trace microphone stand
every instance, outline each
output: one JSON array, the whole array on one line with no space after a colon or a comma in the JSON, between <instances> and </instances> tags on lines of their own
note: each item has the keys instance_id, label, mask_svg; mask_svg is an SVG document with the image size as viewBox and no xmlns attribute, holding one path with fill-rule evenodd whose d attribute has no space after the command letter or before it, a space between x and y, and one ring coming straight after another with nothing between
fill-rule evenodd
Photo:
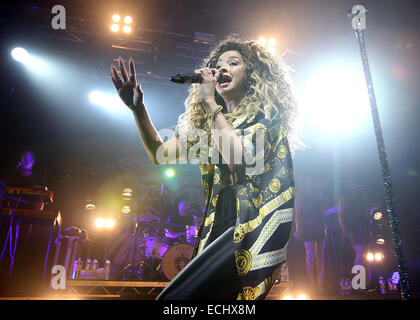
<instances>
[{"instance_id":1,"label":"microphone stand","mask_svg":"<svg viewBox=\"0 0 420 320\"><path fill-rule=\"evenodd\" d=\"M400 236L399 221L395 206L395 200L391 180L391 175L388 163L377 106L373 86L368 59L365 41L363 31L365 29L366 15L367 11L362 5L355 5L348 14L348 17L352 19L352 26L355 31L359 44L365 77L369 98L378 150L385 192L386 207L390 218L390 223L391 227L395 254L397 259L397 266L400 274L401 284L401 295L403 300L409 300L412 298L405 259L403 249L402 241Z\"/></svg>"}]
</instances>

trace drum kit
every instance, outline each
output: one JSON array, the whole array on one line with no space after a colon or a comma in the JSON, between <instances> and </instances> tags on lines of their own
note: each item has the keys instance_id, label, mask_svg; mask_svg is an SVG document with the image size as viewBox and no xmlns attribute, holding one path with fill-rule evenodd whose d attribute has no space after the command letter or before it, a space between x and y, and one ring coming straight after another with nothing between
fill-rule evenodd
<instances>
[{"instance_id":1,"label":"drum kit","mask_svg":"<svg viewBox=\"0 0 420 320\"><path fill-rule=\"evenodd\" d=\"M184 226L176 224L151 222L153 221L140 221L136 215L134 218L133 248L132 252L131 263L127 265L120 271L119 276L120 280L151 281L170 281L191 261L194 247L198 234L199 227L195 225L191 226ZM169 238L166 229L175 230L185 230L182 232L178 232L176 238Z\"/></svg>"}]
</instances>

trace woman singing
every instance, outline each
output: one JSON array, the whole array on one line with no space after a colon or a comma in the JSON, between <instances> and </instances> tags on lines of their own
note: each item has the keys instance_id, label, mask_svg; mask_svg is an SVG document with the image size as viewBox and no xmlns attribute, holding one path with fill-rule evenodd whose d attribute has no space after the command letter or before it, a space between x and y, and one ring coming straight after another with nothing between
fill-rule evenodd
<instances>
[{"instance_id":1,"label":"woman singing","mask_svg":"<svg viewBox=\"0 0 420 320\"><path fill-rule=\"evenodd\" d=\"M206 208L191 262L181 271L157 298L167 300L200 299L264 299L278 277L281 265L285 262L287 245L293 220L294 188L292 162L288 139L294 141L294 120L296 116L296 105L285 66L273 55L255 41L242 41L235 36L229 36L219 44L196 72L201 76L201 83L191 85L190 93L185 102L186 110L179 118L175 136L164 143L153 125L143 101L143 93L135 78L134 61L130 61L130 76L125 68L123 60L119 60L121 78L114 66L112 80L123 102L132 110L142 142L152 162L158 165L163 157L169 163L191 154L200 158L201 179L206 201Z\"/></svg>"}]
</instances>

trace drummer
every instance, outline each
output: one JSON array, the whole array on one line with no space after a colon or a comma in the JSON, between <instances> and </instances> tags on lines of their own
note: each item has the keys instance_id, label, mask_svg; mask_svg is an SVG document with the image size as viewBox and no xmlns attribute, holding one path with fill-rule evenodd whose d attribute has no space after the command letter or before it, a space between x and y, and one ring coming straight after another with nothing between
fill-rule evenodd
<instances>
[{"instance_id":1,"label":"drummer","mask_svg":"<svg viewBox=\"0 0 420 320\"><path fill-rule=\"evenodd\" d=\"M198 223L198 219L196 215L197 214L196 209L192 208L190 201L186 199L182 199L178 204L178 214L171 215L166 222L171 225L165 230L167 238L175 239L180 237L186 235L186 227L196 226Z\"/></svg>"}]
</instances>

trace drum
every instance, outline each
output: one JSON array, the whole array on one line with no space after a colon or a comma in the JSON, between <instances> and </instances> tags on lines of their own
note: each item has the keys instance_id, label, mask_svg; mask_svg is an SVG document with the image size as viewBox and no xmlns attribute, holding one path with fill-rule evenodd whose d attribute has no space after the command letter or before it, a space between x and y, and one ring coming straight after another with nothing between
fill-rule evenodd
<instances>
[{"instance_id":1,"label":"drum","mask_svg":"<svg viewBox=\"0 0 420 320\"><path fill-rule=\"evenodd\" d=\"M178 243L168 249L164 255L162 261L162 269L163 273L168 280L172 280L187 264L191 261L194 247L188 243Z\"/></svg>"},{"instance_id":2,"label":"drum","mask_svg":"<svg viewBox=\"0 0 420 320\"><path fill-rule=\"evenodd\" d=\"M160 237L150 236L149 236L145 238L145 258L148 259L157 259L162 258L169 247L169 245L165 243L160 241Z\"/></svg>"},{"instance_id":3,"label":"drum","mask_svg":"<svg viewBox=\"0 0 420 320\"><path fill-rule=\"evenodd\" d=\"M198 230L199 230L197 226L193 225L194 226L186 226L186 241L189 243L194 245L197 239L198 234Z\"/></svg>"}]
</instances>

